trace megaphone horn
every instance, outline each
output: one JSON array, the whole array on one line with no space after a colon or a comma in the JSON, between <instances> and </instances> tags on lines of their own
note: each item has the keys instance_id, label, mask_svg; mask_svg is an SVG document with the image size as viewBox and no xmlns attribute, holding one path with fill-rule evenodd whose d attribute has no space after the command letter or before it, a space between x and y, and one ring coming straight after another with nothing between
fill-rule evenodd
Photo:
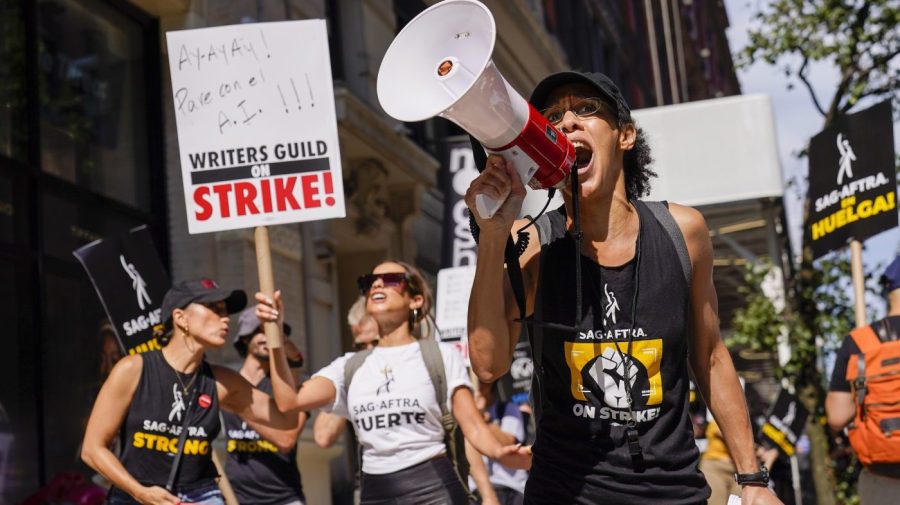
<instances>
[{"instance_id":1,"label":"megaphone horn","mask_svg":"<svg viewBox=\"0 0 900 505\"><path fill-rule=\"evenodd\" d=\"M495 22L488 8L476 0L446 0L430 7L418 15L403 28L390 45L380 66L377 81L378 98L384 110L395 119L406 122L422 121L438 115L451 120L477 139L488 152L501 155L514 166L522 181L535 189L554 187L562 184L574 164L575 150L567 138L511 87L494 65L491 59L496 37ZM495 201L483 195L476 197L476 209L481 217L492 217L505 200Z\"/></svg>"}]
</instances>

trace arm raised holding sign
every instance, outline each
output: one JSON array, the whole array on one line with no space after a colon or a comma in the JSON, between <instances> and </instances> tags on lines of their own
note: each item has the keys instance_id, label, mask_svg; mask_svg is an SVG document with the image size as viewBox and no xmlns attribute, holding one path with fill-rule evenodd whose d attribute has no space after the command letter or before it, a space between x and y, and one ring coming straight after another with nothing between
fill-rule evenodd
<instances>
[{"instance_id":1,"label":"arm raised holding sign","mask_svg":"<svg viewBox=\"0 0 900 505\"><path fill-rule=\"evenodd\" d=\"M162 306L164 329L156 336L163 349L125 357L116 364L100 391L89 419L82 447L82 459L114 484L110 497L110 503L174 504L182 502L224 503L216 480L217 474L213 461L212 441L220 429L219 408L236 413L252 421L280 430L289 430L297 426L297 413L281 413L270 396L254 388L236 372L208 364L204 358L206 349L220 348L227 341L229 314L239 311L246 305L246 295L240 290L222 290L210 278L176 283L166 294ZM117 433L121 433L121 456L117 458L109 448Z\"/></svg>"},{"instance_id":2,"label":"arm raised holding sign","mask_svg":"<svg viewBox=\"0 0 900 505\"><path fill-rule=\"evenodd\" d=\"M430 289L421 273L414 266L398 261L385 261L357 280L365 302L366 313L372 316L378 325L378 344L371 349L341 356L317 373L295 393L282 350L275 350L275 359L271 360L274 396L280 408L309 408L330 405L330 410L350 420L362 448L362 473L361 492L363 503L378 500L382 489L391 489L393 499L403 503L440 503L463 505L468 504L466 487L456 476L455 460L445 441L447 434L443 421L445 413L454 417L468 440L480 451L512 468L527 468L532 460L529 451L517 444L503 445L494 437L475 405L468 375L459 353L450 346L435 343L429 317L433 301ZM257 293L257 314L262 321L279 322L285 312L278 292L272 298Z\"/></svg>"}]
</instances>

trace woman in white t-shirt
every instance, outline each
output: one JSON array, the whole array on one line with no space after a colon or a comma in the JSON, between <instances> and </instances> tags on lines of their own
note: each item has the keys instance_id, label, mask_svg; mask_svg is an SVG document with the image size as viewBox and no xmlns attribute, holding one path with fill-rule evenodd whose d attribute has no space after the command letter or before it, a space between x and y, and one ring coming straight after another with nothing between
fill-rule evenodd
<instances>
[{"instance_id":1,"label":"woman in white t-shirt","mask_svg":"<svg viewBox=\"0 0 900 505\"><path fill-rule=\"evenodd\" d=\"M366 505L385 504L467 504L466 492L446 454L440 408L417 339L432 337L426 317L432 306L431 293L423 277L413 266L397 261L386 261L375 267L372 273L359 279L361 293L366 297L366 310L378 321L380 341L356 372L347 391L344 384L344 367L353 352L340 357L318 372L297 391L294 387L283 350L275 349L271 361L274 396L281 411L324 407L351 420L362 448L361 502ZM526 468L530 466L530 451L518 445L502 446L492 435L475 405L470 382L461 358L453 347L440 345L446 377L448 405L467 439L481 452L509 467ZM257 315L264 321L280 321L284 318L280 296L277 291L273 300L257 293Z\"/></svg>"}]
</instances>

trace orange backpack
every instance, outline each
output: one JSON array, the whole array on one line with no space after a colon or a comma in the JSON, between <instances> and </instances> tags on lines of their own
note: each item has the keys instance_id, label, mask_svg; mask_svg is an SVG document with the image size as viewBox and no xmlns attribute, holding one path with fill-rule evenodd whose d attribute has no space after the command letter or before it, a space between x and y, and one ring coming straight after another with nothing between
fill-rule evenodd
<instances>
[{"instance_id":1,"label":"orange backpack","mask_svg":"<svg viewBox=\"0 0 900 505\"><path fill-rule=\"evenodd\" d=\"M894 341L882 342L871 326L864 326L854 330L849 334L860 349L860 354L852 355L847 368L847 378L851 385L857 406L856 418L849 428L849 436L851 444L863 465L900 463L900 340Z\"/></svg>"}]
</instances>

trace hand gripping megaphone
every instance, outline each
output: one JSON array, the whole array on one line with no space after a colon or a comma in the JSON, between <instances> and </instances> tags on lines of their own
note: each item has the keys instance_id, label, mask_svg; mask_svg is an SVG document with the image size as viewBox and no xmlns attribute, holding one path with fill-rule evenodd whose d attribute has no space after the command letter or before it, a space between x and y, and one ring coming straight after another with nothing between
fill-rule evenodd
<instances>
[{"instance_id":1,"label":"hand gripping megaphone","mask_svg":"<svg viewBox=\"0 0 900 505\"><path fill-rule=\"evenodd\" d=\"M478 140L488 152L501 155L514 166L522 181L534 189L556 187L563 184L575 161L575 149L568 139L511 87L494 65L491 59L496 37L495 21L487 7L475 0L445 0L426 9L405 26L390 45L381 64L377 80L377 93L381 106L391 117L406 122L422 121L438 115L453 121ZM479 194L476 200L476 209L481 217L491 217L503 203Z\"/></svg>"}]
</instances>

